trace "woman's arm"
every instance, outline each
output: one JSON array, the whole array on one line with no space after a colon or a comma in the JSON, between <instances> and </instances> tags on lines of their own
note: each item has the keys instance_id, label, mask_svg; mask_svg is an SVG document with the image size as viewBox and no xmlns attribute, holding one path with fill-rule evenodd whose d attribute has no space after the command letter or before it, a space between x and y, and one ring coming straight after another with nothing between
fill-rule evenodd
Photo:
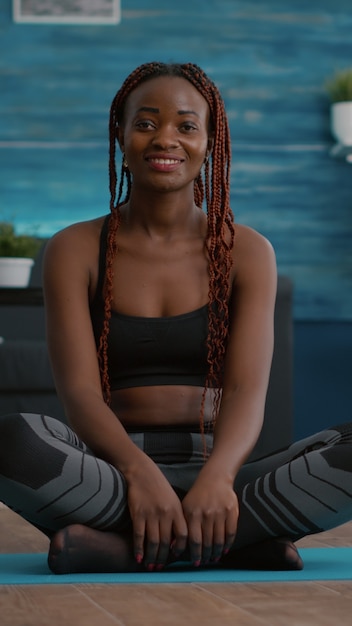
<instances>
[{"instance_id":1,"label":"woman's arm","mask_svg":"<svg viewBox=\"0 0 352 626\"><path fill-rule=\"evenodd\" d=\"M43 276L46 318L47 341L57 392L63 403L68 421L77 433L95 453L115 465L124 465L124 446L120 446L118 442L125 439L128 459L133 446L128 446L127 435L119 422L103 400L95 342L89 312L89 298L93 282L97 279L94 275L94 265L98 265L98 250L94 222L76 225L58 233L47 245L44 261L44 272Z\"/></svg>"},{"instance_id":2,"label":"woman's arm","mask_svg":"<svg viewBox=\"0 0 352 626\"><path fill-rule=\"evenodd\" d=\"M117 468L125 477L128 487L128 502L134 530L134 549L137 560L144 558L147 565L157 562L163 563L168 558L171 537L175 536L179 551L185 550L187 528L178 498L160 471L150 458L133 443L121 423L104 401L102 393L95 341L89 311L89 298L93 295L97 278L99 247L99 236L101 225L98 220L72 226L54 236L47 246L44 263L44 287L48 346L58 395L62 400L68 420L74 430L95 454Z\"/></svg>"},{"instance_id":3,"label":"woman's arm","mask_svg":"<svg viewBox=\"0 0 352 626\"><path fill-rule=\"evenodd\" d=\"M230 310L230 333L226 356L222 399L214 433L214 447L209 459L200 473L195 485L183 502L184 511L188 525L190 542L194 545L193 560L205 559L210 555L217 557L229 549L235 538L238 513L238 505L233 486L236 475L257 441L262 425L273 350L273 324L277 279L275 257L272 247L268 241L250 228L237 226L234 267L235 273Z\"/></svg>"},{"instance_id":4,"label":"woman's arm","mask_svg":"<svg viewBox=\"0 0 352 626\"><path fill-rule=\"evenodd\" d=\"M228 473L232 480L251 452L259 436L262 426L274 344L274 313L277 284L277 276L275 256L272 246L266 239L251 229L242 226L238 234L236 271L230 310L230 324L231 328L225 363L223 390L219 415L214 434L214 447L211 459L211 466L220 465L224 474Z\"/></svg>"}]
</instances>

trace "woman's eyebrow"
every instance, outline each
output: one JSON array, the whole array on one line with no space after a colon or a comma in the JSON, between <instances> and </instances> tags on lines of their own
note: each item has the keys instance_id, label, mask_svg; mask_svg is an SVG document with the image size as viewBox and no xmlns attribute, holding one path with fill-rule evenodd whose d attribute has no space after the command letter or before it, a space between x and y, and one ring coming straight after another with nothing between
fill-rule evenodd
<instances>
[{"instance_id":1,"label":"woman's eyebrow","mask_svg":"<svg viewBox=\"0 0 352 626\"><path fill-rule=\"evenodd\" d=\"M158 113L161 111L157 108L145 106L141 106L137 111L137 113L141 112L145 112Z\"/></svg>"},{"instance_id":2,"label":"woman's eyebrow","mask_svg":"<svg viewBox=\"0 0 352 626\"><path fill-rule=\"evenodd\" d=\"M141 112L160 113L160 109L153 107L145 106L141 106L137 111L137 113ZM199 117L198 113L192 110L180 110L176 112L180 115L185 115L192 114L198 117Z\"/></svg>"},{"instance_id":3,"label":"woman's eyebrow","mask_svg":"<svg viewBox=\"0 0 352 626\"><path fill-rule=\"evenodd\" d=\"M190 110L180 110L179 109L178 114L183 115L187 115L191 114L196 116L199 117L199 115L196 111Z\"/></svg>"}]
</instances>

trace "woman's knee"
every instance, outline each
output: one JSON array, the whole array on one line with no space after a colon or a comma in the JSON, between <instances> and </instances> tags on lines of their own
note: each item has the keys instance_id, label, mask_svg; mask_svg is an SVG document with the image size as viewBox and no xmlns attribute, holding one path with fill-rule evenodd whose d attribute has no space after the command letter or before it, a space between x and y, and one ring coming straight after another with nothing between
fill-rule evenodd
<instances>
[{"instance_id":1,"label":"woman's knee","mask_svg":"<svg viewBox=\"0 0 352 626\"><path fill-rule=\"evenodd\" d=\"M42 444L52 436L46 420L52 420L52 418L46 418L42 415L25 413L13 413L0 416L0 469L6 458L7 463L11 458L16 462L27 452L37 450L41 442ZM54 424L57 421L53 420Z\"/></svg>"},{"instance_id":2,"label":"woman's knee","mask_svg":"<svg viewBox=\"0 0 352 626\"><path fill-rule=\"evenodd\" d=\"M0 416L0 450L5 452L12 448L13 444L18 442L22 437L22 432L26 427L26 422L22 414L18 413L11 414L7 414Z\"/></svg>"},{"instance_id":3,"label":"woman's knee","mask_svg":"<svg viewBox=\"0 0 352 626\"><path fill-rule=\"evenodd\" d=\"M51 431L51 426L56 425L56 420L35 414L18 414L5 415L0 418L0 477L12 480L35 489L46 483L59 474L66 460L67 455L57 447L56 441L59 437Z\"/></svg>"},{"instance_id":4,"label":"woman's knee","mask_svg":"<svg viewBox=\"0 0 352 626\"><path fill-rule=\"evenodd\" d=\"M0 475L8 477L11 469L13 465L18 465L26 435L27 425L25 420L20 413L1 415L0 418Z\"/></svg>"},{"instance_id":5,"label":"woman's knee","mask_svg":"<svg viewBox=\"0 0 352 626\"><path fill-rule=\"evenodd\" d=\"M30 413L13 413L0 416L0 448L11 446L20 445L27 442L35 437L44 440L53 437L59 439L67 439L67 427L62 423L56 419L45 415Z\"/></svg>"},{"instance_id":6,"label":"woman's knee","mask_svg":"<svg viewBox=\"0 0 352 626\"><path fill-rule=\"evenodd\" d=\"M336 431L340 436L340 441L345 443L349 441L352 442L352 422L347 422L345 423L339 424L332 427L328 430Z\"/></svg>"}]
</instances>

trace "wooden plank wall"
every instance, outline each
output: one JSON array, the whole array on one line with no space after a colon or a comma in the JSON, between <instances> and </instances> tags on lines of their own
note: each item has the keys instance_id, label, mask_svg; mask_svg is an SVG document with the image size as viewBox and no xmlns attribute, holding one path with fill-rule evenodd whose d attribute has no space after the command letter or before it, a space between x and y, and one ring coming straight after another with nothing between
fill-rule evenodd
<instances>
[{"instance_id":1,"label":"wooden plank wall","mask_svg":"<svg viewBox=\"0 0 352 626\"><path fill-rule=\"evenodd\" d=\"M292 277L295 287L294 313L296 320L352 320L352 165L330 158L329 105L324 88L325 79L337 69L352 66L352 9L350 0L321 0L311 3L301 0L179 0L173 4L160 0L122 0L122 22L117 25L104 26L15 24L12 19L11 0L2 0L0 11L0 219L14 219L20 230L35 229L38 234L49 235L69 223L107 212L107 119L110 102L125 75L141 62L153 60L193 61L202 66L219 86L224 96L230 119L233 142L232 202L237 220L253 226L269 237L276 249L279 271Z\"/></svg>"}]
</instances>

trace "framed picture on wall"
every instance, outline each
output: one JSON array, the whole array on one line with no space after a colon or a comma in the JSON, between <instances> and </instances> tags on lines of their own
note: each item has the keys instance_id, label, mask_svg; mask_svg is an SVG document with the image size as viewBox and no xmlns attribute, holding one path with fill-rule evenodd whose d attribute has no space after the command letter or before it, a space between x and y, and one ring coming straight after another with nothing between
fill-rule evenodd
<instances>
[{"instance_id":1,"label":"framed picture on wall","mask_svg":"<svg viewBox=\"0 0 352 626\"><path fill-rule=\"evenodd\" d=\"M35 23L98 24L115 24L120 22L121 14L120 0L12 0L13 4L13 17L15 22L28 23Z\"/></svg>"}]
</instances>

